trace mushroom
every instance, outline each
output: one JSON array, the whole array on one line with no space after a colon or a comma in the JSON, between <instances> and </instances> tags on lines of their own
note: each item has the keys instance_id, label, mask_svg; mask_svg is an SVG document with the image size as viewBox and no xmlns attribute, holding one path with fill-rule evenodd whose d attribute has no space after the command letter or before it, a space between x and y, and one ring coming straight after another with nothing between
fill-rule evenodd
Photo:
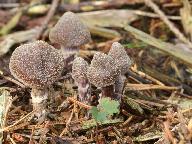
<instances>
[{"instance_id":1,"label":"mushroom","mask_svg":"<svg viewBox=\"0 0 192 144\"><path fill-rule=\"evenodd\" d=\"M115 93L122 94L123 92L124 87L124 83L126 79L125 74L126 73L128 72L128 68L131 66L132 62L126 52L124 48L120 43L116 42L115 41L112 45L110 50L108 54L110 56L114 59L115 63L120 71L120 75L116 81L115 84Z\"/></svg>"},{"instance_id":2,"label":"mushroom","mask_svg":"<svg viewBox=\"0 0 192 144\"><path fill-rule=\"evenodd\" d=\"M110 97L114 99L116 99L114 93L114 84L119 75L119 71L117 65L114 65L115 62L112 57L109 56L103 53L99 52L97 52L94 56L92 60L89 69L88 67L87 76L89 81L98 88L101 88L102 90L102 97Z\"/></svg>"},{"instance_id":3,"label":"mushroom","mask_svg":"<svg viewBox=\"0 0 192 144\"><path fill-rule=\"evenodd\" d=\"M90 86L90 85L87 78L86 73L87 75L88 64L84 59L80 57L76 57L74 61L73 60L72 71L72 76L75 82L78 87L79 100L84 103L89 104L90 100L91 93Z\"/></svg>"},{"instance_id":4,"label":"mushroom","mask_svg":"<svg viewBox=\"0 0 192 144\"><path fill-rule=\"evenodd\" d=\"M53 47L47 43L43 41L35 41L35 42L22 45L16 48L12 54L9 65L10 71L13 76L18 80L28 87L32 88L31 95L33 107L34 110L36 110L36 114L35 114L39 119L41 116L45 116L48 96L48 87L53 83L60 77L63 67L63 57L58 50L57 50Z\"/></svg>"},{"instance_id":5,"label":"mushroom","mask_svg":"<svg viewBox=\"0 0 192 144\"><path fill-rule=\"evenodd\" d=\"M70 56L74 55L79 52L79 47L87 43L91 40L91 36L89 31L87 27L82 22L79 18L78 16L71 12L67 12L63 14L63 15L56 24L50 31L49 36L50 41L54 43L60 44L62 50L65 57L66 58Z\"/></svg>"}]
</instances>

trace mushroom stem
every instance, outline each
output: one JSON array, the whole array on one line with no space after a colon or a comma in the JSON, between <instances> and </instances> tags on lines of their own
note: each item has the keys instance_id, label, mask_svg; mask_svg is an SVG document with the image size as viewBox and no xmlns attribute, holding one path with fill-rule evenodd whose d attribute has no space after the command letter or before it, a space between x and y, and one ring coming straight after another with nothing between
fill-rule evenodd
<instances>
[{"instance_id":1,"label":"mushroom stem","mask_svg":"<svg viewBox=\"0 0 192 144\"><path fill-rule=\"evenodd\" d=\"M124 75L120 75L115 82L115 93L119 94L123 94L124 87L125 79L126 81L126 76Z\"/></svg>"},{"instance_id":2,"label":"mushroom stem","mask_svg":"<svg viewBox=\"0 0 192 144\"><path fill-rule=\"evenodd\" d=\"M110 86L102 87L102 97L109 97L113 99L114 99L114 85L108 85Z\"/></svg>"},{"instance_id":3,"label":"mushroom stem","mask_svg":"<svg viewBox=\"0 0 192 144\"><path fill-rule=\"evenodd\" d=\"M48 90L47 88L43 89L40 89L32 88L31 95L32 100L33 110L36 110L36 113L35 114L38 118L41 117L41 116L46 114L47 101L48 97Z\"/></svg>"},{"instance_id":4,"label":"mushroom stem","mask_svg":"<svg viewBox=\"0 0 192 144\"><path fill-rule=\"evenodd\" d=\"M78 91L79 97L78 97L80 101L86 103L86 104L90 104L91 91L90 84L88 81L89 80L84 79L82 80L78 83L77 82L78 87Z\"/></svg>"},{"instance_id":5,"label":"mushroom stem","mask_svg":"<svg viewBox=\"0 0 192 144\"><path fill-rule=\"evenodd\" d=\"M61 46L61 50L63 54L64 58L67 58L71 56L76 56L79 51L80 50L76 47L65 47ZM72 61L73 61L73 60L72 59Z\"/></svg>"},{"instance_id":6,"label":"mushroom stem","mask_svg":"<svg viewBox=\"0 0 192 144\"><path fill-rule=\"evenodd\" d=\"M66 68L70 71L72 67L72 63L77 55L77 54L79 51L80 50L76 47L70 48L64 48L62 45L61 47L61 51L63 55L65 68Z\"/></svg>"}]
</instances>

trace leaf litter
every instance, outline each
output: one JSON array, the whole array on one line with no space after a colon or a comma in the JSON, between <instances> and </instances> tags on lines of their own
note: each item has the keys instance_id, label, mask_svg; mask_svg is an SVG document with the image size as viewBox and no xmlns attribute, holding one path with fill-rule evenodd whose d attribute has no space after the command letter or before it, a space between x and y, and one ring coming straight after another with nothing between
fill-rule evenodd
<instances>
[{"instance_id":1,"label":"leaf litter","mask_svg":"<svg viewBox=\"0 0 192 144\"><path fill-rule=\"evenodd\" d=\"M43 30L39 33L39 26L42 26L41 20L34 22L37 18L44 19L51 4L42 2L29 6L29 2L25 0L21 0L24 4L19 9L7 7L2 9L0 15L4 16L7 12L8 18L1 20L0 31L4 33L0 40L0 50L1 60L10 58L12 51L20 44L35 40L38 36L42 39L48 40L48 31L55 23L58 18L65 10L64 8L79 12L79 17L90 27L93 41L82 48L80 53L86 60L90 62L93 55L96 51L108 52L113 41L118 41L127 47L126 51L134 62L126 77L126 83L122 103L106 98L102 99L98 102L99 95L100 91L92 86L92 106L85 104L77 100L77 89L70 75L67 76L68 71L63 73L63 77L52 86L52 94L54 98L53 102L49 102L48 107L50 111L49 119L41 124L36 124L28 119L33 113L30 101L30 89L15 81L9 72L7 65L9 61L1 62L0 70L4 72L0 75L0 107L1 126L0 133L1 143L96 143L166 143L191 143L192 124L191 120L192 105L191 74L190 70L192 65L191 56L190 38L186 37L191 35L191 26L188 18L186 21L186 15L190 15L187 10L191 9L188 4L188 0L182 2L178 1L161 1L154 4L159 6L158 10L150 0L139 1L135 0L129 3L111 1L111 7L103 7L104 1L101 1L100 5L95 8L94 1L91 4L85 1L74 4L60 4L52 19L47 21ZM184 31L178 31L173 28L170 29L170 18L175 25L177 30L183 26ZM90 5L89 4L93 6L91 10L86 8L78 9L74 6ZM22 25L18 19L27 19L27 24ZM145 3L154 10L149 12L146 7ZM12 11L16 10L16 13L10 17ZM5 3L4 6L11 6L11 3ZM23 8L29 11L20 13ZM179 32L188 34L180 36ZM90 115L86 116L88 111L92 111ZM118 9L110 9L119 5ZM175 22L182 20L181 24ZM182 16L176 16L180 12ZM43 11L39 8L45 7ZM166 22L164 25L159 22ZM158 11L163 11L163 15ZM159 32L159 29L164 31ZM180 11L182 5L184 6ZM96 14L97 20L95 18Z\"/></svg>"}]
</instances>

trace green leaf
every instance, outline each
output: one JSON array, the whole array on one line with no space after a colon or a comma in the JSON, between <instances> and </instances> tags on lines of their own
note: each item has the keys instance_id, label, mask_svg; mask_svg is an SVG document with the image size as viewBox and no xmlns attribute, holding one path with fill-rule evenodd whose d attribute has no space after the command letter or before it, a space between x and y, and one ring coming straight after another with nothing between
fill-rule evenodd
<instances>
[{"instance_id":1,"label":"green leaf","mask_svg":"<svg viewBox=\"0 0 192 144\"><path fill-rule=\"evenodd\" d=\"M114 100L112 100L108 97L100 99L100 101L98 107L101 111L104 110L108 115L112 115L116 113L119 113L119 102Z\"/></svg>"},{"instance_id":2,"label":"green leaf","mask_svg":"<svg viewBox=\"0 0 192 144\"><path fill-rule=\"evenodd\" d=\"M119 113L119 102L114 100L112 100L109 98L101 98L99 102L99 105L97 107L93 106L91 110L90 111L90 112L95 120L97 121L95 122L102 122L106 120L111 116L116 113Z\"/></svg>"}]
</instances>

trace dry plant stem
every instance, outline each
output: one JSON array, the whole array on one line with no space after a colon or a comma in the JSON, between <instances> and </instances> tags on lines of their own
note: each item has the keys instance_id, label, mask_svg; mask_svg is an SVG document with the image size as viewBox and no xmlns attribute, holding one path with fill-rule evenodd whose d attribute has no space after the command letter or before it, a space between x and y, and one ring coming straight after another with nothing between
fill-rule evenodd
<instances>
[{"instance_id":1,"label":"dry plant stem","mask_svg":"<svg viewBox=\"0 0 192 144\"><path fill-rule=\"evenodd\" d=\"M182 47L179 47L170 43L164 42L151 36L150 35L139 30L131 26L127 25L125 28L125 30L129 32L133 35L134 35L135 38L140 40L159 49L160 50L165 52L169 54L170 55L174 56L175 58L179 59L183 62L191 67L192 67L192 56L191 58L192 53L191 50L185 50L180 48Z\"/></svg>"},{"instance_id":2,"label":"dry plant stem","mask_svg":"<svg viewBox=\"0 0 192 144\"><path fill-rule=\"evenodd\" d=\"M164 130L166 138L173 144L176 144L176 140L174 138L170 129L170 125L168 121L167 121L163 123L164 125Z\"/></svg>"},{"instance_id":3,"label":"dry plant stem","mask_svg":"<svg viewBox=\"0 0 192 144\"><path fill-rule=\"evenodd\" d=\"M18 81L14 79L7 76L4 76L2 75L3 78L13 83L14 83L22 88L26 88L27 87Z\"/></svg>"},{"instance_id":4,"label":"dry plant stem","mask_svg":"<svg viewBox=\"0 0 192 144\"><path fill-rule=\"evenodd\" d=\"M68 100L74 103L75 103L81 107L85 108L86 109L90 110L92 107L81 102L74 99L75 98L68 97Z\"/></svg>"},{"instance_id":5,"label":"dry plant stem","mask_svg":"<svg viewBox=\"0 0 192 144\"><path fill-rule=\"evenodd\" d=\"M36 39L39 39L42 33L46 28L49 22L54 15L55 12L57 7L60 0L53 0L51 6L51 7L43 23L42 24L42 25L39 30L37 34Z\"/></svg>"},{"instance_id":6,"label":"dry plant stem","mask_svg":"<svg viewBox=\"0 0 192 144\"><path fill-rule=\"evenodd\" d=\"M46 109L48 96L48 89L44 88L46 89L39 89L33 88L31 92L32 101L33 109L36 111L35 116L39 117L37 118L44 117L45 117L46 113Z\"/></svg>"},{"instance_id":7,"label":"dry plant stem","mask_svg":"<svg viewBox=\"0 0 192 144\"><path fill-rule=\"evenodd\" d=\"M142 1L138 0L131 1L127 0L119 0L121 1L116 0L104 1L106 0L102 0L100 1L88 1L80 2L76 4L64 4L60 5L59 10L59 11L63 12L64 11L89 11L91 6L91 9L92 11L105 9L112 8L114 9L117 8L121 7L125 5L131 5L144 3Z\"/></svg>"},{"instance_id":8,"label":"dry plant stem","mask_svg":"<svg viewBox=\"0 0 192 144\"><path fill-rule=\"evenodd\" d=\"M72 112L67 122L66 121L66 126L60 134L59 136L61 137L66 133L68 132L69 126L73 117L74 113L74 110L72 110Z\"/></svg>"},{"instance_id":9,"label":"dry plant stem","mask_svg":"<svg viewBox=\"0 0 192 144\"><path fill-rule=\"evenodd\" d=\"M176 27L167 17L159 8L152 0L145 0L146 5L147 5L153 9L158 15L159 13L160 18L164 21L165 25L166 23L167 25L170 29L178 38L178 39L182 41L190 46L191 49L192 47L192 43L179 31Z\"/></svg>"},{"instance_id":10,"label":"dry plant stem","mask_svg":"<svg viewBox=\"0 0 192 144\"><path fill-rule=\"evenodd\" d=\"M13 124L1 129L0 128L0 132L7 131L8 131L16 126L21 122L30 117L34 112L35 111L33 111L29 113L14 123Z\"/></svg>"}]
</instances>

